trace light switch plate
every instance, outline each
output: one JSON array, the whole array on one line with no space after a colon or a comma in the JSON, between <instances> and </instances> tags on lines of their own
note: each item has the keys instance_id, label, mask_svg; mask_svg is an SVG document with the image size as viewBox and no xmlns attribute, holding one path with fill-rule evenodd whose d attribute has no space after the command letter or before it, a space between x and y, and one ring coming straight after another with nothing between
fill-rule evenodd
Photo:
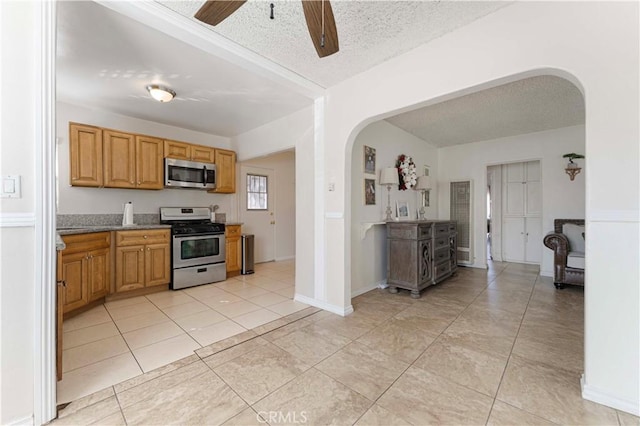
<instances>
[{"instance_id":1,"label":"light switch plate","mask_svg":"<svg viewBox=\"0 0 640 426\"><path fill-rule=\"evenodd\" d=\"M6 175L1 177L2 184L0 188L0 198L21 198L21 177L18 175Z\"/></svg>"}]
</instances>

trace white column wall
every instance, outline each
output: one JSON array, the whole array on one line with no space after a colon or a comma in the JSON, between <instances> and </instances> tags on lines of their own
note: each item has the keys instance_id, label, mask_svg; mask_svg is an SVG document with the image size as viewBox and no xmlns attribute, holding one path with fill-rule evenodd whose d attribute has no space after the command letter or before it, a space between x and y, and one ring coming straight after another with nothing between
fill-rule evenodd
<instances>
[{"instance_id":1,"label":"white column wall","mask_svg":"<svg viewBox=\"0 0 640 426\"><path fill-rule=\"evenodd\" d=\"M345 252L351 234L349 194L344 185L351 177L350 152L355 136L369 122L404 111L533 75L550 74L567 78L581 88L585 96L586 114L586 167L589 172L586 185L587 256L585 310L585 368L584 395L590 399L638 413L639 390L640 302L638 287L640 244L638 231L640 184L638 173L639 154L638 95L638 4L634 2L518 2L369 70L328 89L325 132L325 175L335 180L335 191L324 190L325 235L331 236L331 250L325 250L325 277L327 300L332 304L346 307L350 304L348 257ZM628 327L611 321L620 313L619 307L627 307ZM612 236L625 234L626 244L620 244L621 239ZM620 263L620 259L636 259L632 262Z\"/></svg>"}]
</instances>

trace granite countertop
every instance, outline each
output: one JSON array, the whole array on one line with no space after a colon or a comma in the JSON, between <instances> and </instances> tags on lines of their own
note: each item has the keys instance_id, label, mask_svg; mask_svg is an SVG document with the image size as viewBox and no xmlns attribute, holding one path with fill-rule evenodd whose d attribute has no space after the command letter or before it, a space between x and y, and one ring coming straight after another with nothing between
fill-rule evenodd
<instances>
[{"instance_id":1,"label":"granite countertop","mask_svg":"<svg viewBox=\"0 0 640 426\"><path fill-rule=\"evenodd\" d=\"M160 224L143 224L139 225L132 225L128 226L116 225L84 225L64 226L57 228L58 234L62 236L96 232L113 231L133 230L156 229L170 229L172 225Z\"/></svg>"}]
</instances>

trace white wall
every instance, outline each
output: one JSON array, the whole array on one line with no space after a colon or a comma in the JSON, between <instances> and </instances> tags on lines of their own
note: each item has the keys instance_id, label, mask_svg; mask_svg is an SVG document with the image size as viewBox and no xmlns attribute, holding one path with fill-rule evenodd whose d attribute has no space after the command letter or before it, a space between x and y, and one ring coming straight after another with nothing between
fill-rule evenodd
<instances>
[{"instance_id":1,"label":"white wall","mask_svg":"<svg viewBox=\"0 0 640 426\"><path fill-rule=\"evenodd\" d=\"M564 128L443 148L438 150L440 164L438 177L439 193L439 218L449 218L449 181L468 179L473 180L473 235L474 267L486 268L486 204L487 166L515 162L541 160L542 196L542 235L553 230L553 220L557 218L585 218L585 183L589 170L585 166L572 182L564 171L567 161L561 155L572 152L585 153L584 126L573 126ZM541 275L553 276L553 252L544 246L541 239L540 243L542 256Z\"/></svg>"},{"instance_id":2,"label":"white wall","mask_svg":"<svg viewBox=\"0 0 640 426\"><path fill-rule=\"evenodd\" d=\"M275 186L271 188L274 192L275 202L274 219L276 223L275 228L275 260L282 260L295 258L296 205L295 194L296 189L295 151L290 151L284 152L246 161L239 164L239 169L243 166L252 166L270 169L274 171ZM246 197L246 190L238 187L238 194ZM242 217L241 211L238 216Z\"/></svg>"},{"instance_id":3,"label":"white wall","mask_svg":"<svg viewBox=\"0 0 640 426\"><path fill-rule=\"evenodd\" d=\"M430 166L430 176L437 176L438 169L436 148L422 140L383 120L369 125L359 133L354 143L351 158L351 263L351 294L356 295L367 291L386 281L386 269L387 259L385 226L373 226L362 236L362 228L365 223L382 221L386 215L387 197L388 192L386 187L379 184L380 169L395 166L398 156L402 154L411 156L417 168L419 176L423 174L424 166ZM395 215L395 201L405 201L409 202L410 218L416 220L421 192L413 190L400 191L397 186L391 188L391 205ZM364 149L365 145L376 149L376 172L374 176L364 174ZM364 205L364 177L376 179L376 205ZM431 190L431 202L429 207L425 208L425 217L435 219L437 212L437 189Z\"/></svg>"},{"instance_id":4,"label":"white wall","mask_svg":"<svg viewBox=\"0 0 640 426\"><path fill-rule=\"evenodd\" d=\"M0 174L5 175L20 175L22 179L22 199L2 199L0 205L0 332L0 424L6 424L16 421L30 422L34 411L34 346L35 261L35 152L37 124L34 112L37 108L37 90L40 72L37 59L41 53L37 47L38 35L38 5L31 2L0 2L0 110Z\"/></svg>"},{"instance_id":5,"label":"white wall","mask_svg":"<svg viewBox=\"0 0 640 426\"><path fill-rule=\"evenodd\" d=\"M322 272L328 303L347 308L350 304L350 272L345 251L350 249L350 191L345 184L351 181L351 147L359 130L369 123L401 112L535 75L549 74L567 78L582 89L585 98L586 182L586 228L587 232L585 292L585 374L583 392L586 398L640 414L640 293L638 283L640 279L640 191L639 69L639 6L637 2L603 2L516 2L450 33L359 74L327 90L327 107L324 127L323 174L335 180L335 191L319 187L317 197L327 239ZM615 320L622 312L629 316L624 328ZM311 207L299 214L315 214Z\"/></svg>"},{"instance_id":6,"label":"white wall","mask_svg":"<svg viewBox=\"0 0 640 426\"><path fill-rule=\"evenodd\" d=\"M314 298L314 279L316 271L314 258L316 239L314 217L315 195L314 191L316 166L314 133L314 107L309 107L293 114L235 137L233 141L239 160L245 161L286 150L295 149L295 232L296 294L308 298Z\"/></svg>"},{"instance_id":7,"label":"white wall","mask_svg":"<svg viewBox=\"0 0 640 426\"><path fill-rule=\"evenodd\" d=\"M232 141L228 138L138 119L91 108L57 102L58 203L57 213L62 214L79 214L122 213L124 202L133 201L134 213L158 213L160 207L173 206L205 207L215 203L220 206L219 213L226 213L228 222L237 219L236 194L213 194L200 190L169 189L155 190L135 190L112 188L91 188L70 186L69 161L69 122L74 122L175 140L229 149Z\"/></svg>"}]
</instances>

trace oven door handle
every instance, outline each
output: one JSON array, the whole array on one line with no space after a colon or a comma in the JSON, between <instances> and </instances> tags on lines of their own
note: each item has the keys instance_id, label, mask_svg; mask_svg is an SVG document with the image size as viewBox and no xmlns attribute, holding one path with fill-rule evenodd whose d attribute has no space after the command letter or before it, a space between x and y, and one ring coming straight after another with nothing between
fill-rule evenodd
<instances>
[{"instance_id":1,"label":"oven door handle","mask_svg":"<svg viewBox=\"0 0 640 426\"><path fill-rule=\"evenodd\" d=\"M224 236L224 233L215 232L213 233L208 233L188 234L181 234L173 235L173 238L179 239L184 238L193 238L205 236Z\"/></svg>"}]
</instances>

